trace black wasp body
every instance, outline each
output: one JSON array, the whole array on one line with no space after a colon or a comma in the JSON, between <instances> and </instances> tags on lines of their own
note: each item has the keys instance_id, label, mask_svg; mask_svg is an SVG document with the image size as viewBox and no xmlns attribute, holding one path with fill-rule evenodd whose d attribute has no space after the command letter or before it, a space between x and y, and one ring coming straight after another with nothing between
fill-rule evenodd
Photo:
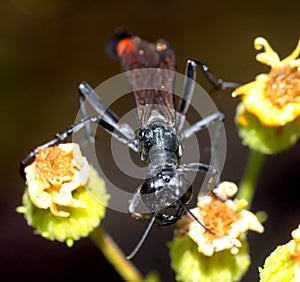
<instances>
[{"instance_id":1,"label":"black wasp body","mask_svg":"<svg viewBox=\"0 0 300 282\"><path fill-rule=\"evenodd\" d=\"M152 211L157 211L162 209L162 207L167 207L173 204L182 193L185 194L188 182L184 180L184 176L177 171L181 158L181 145L176 134L173 129L161 122L155 121L146 128L141 129L139 132L140 137L139 142L140 156L142 160L148 164L149 174L140 187L140 193L144 203ZM165 217L161 224L170 224L178 220L172 216L169 217Z\"/></svg>"},{"instance_id":2,"label":"black wasp body","mask_svg":"<svg viewBox=\"0 0 300 282\"><path fill-rule=\"evenodd\" d=\"M86 82L80 83L79 88L82 120L78 123L59 134L53 139L31 151L21 163L21 173L24 177L24 167L38 152L39 148L44 148L65 140L69 136L84 128L90 142L95 142L91 132L90 123L97 123L106 129L113 137L126 144L134 151L139 153L141 160L148 165L148 174L136 191L129 205L128 211L134 218L150 220L140 240L128 257L128 259L132 258L136 253L149 232L153 223L160 225L169 225L175 223L181 216L184 211L188 212L191 216L209 232L202 224L189 210L186 206L192 197L192 191L191 184L183 174L187 171L205 172L211 175L208 190L213 188L217 179L217 171L213 166L200 163L181 164L182 148L181 142L188 138L193 134L205 128L211 124L223 120L223 115L219 112L214 113L197 122L187 129L182 131L183 126L194 90L196 74L196 68L199 67L214 88L238 87L238 84L225 82L217 78L209 71L207 66L196 61L188 60L186 67L186 75L181 98L177 109L175 109L174 89L176 61L174 52L167 41L159 40L154 43L149 43L127 32L122 32L114 36L109 45L110 53L120 60L122 68L125 72L134 97L139 127L135 131L130 125L121 122L118 116L104 105L93 89ZM84 104L85 99L89 102L99 115L89 117ZM140 213L136 210L141 202L147 209L148 213Z\"/></svg>"}]
</instances>

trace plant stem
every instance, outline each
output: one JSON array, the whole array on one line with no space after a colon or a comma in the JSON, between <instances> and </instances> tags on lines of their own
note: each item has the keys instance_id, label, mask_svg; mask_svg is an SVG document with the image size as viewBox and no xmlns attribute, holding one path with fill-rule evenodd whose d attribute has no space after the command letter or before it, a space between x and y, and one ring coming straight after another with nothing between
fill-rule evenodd
<instances>
[{"instance_id":1,"label":"plant stem","mask_svg":"<svg viewBox=\"0 0 300 282\"><path fill-rule=\"evenodd\" d=\"M110 236L110 235L105 232L101 227L97 227L90 235L90 237L98 248L99 248L106 258L125 281L132 282L141 282L144 280L141 274L131 262L127 260L124 254Z\"/></svg>"},{"instance_id":2,"label":"plant stem","mask_svg":"<svg viewBox=\"0 0 300 282\"><path fill-rule=\"evenodd\" d=\"M263 164L264 163L265 155L261 153L254 151L250 150L247 163L242 180L240 182L238 195L237 196L238 198L247 200L248 202L249 207L250 207L252 202L257 183L258 178Z\"/></svg>"}]
</instances>

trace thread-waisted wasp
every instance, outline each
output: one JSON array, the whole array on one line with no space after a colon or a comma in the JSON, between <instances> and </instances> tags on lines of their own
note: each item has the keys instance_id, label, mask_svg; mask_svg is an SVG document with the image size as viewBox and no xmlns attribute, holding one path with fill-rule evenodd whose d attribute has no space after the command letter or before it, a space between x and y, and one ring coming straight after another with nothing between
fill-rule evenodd
<instances>
[{"instance_id":1,"label":"thread-waisted wasp","mask_svg":"<svg viewBox=\"0 0 300 282\"><path fill-rule=\"evenodd\" d=\"M133 94L136 106L139 127L135 131L129 124L123 123L115 113L106 107L90 85L84 82L79 85L80 108L83 117L81 121L55 136L55 138L37 147L30 152L21 163L20 172L24 177L24 167L38 152L42 148L46 148L64 140L81 129L85 129L90 142L94 142L89 125L93 123L99 124L115 138L129 146L133 151L138 152L142 161L148 165L148 175L138 188L129 204L128 211L131 216L138 219L145 219L149 220L143 235L127 258L131 259L139 249L154 223L161 226L169 225L178 221L184 211L190 214L207 232L211 232L194 216L186 206L192 198L192 186L185 176L185 172L191 171L208 173L210 177L208 190L213 190L218 177L217 169L211 165L200 163L181 164L182 150L181 143L195 133L206 128L210 125L223 120L223 114L219 112L214 113L204 118L183 130L186 114L189 108L194 90L196 75L196 68L199 67L214 89L225 88L236 88L237 84L223 81L210 72L207 66L197 61L187 60L182 96L176 109L173 91L175 79L176 60L174 51L166 40L159 40L154 43L149 43L128 32L123 32L115 35L109 45L110 53L120 60L122 68L125 72ZM88 116L84 103L86 99L97 112L97 116ZM136 209L141 200L150 212L146 214L137 213ZM175 212L168 213L169 208Z\"/></svg>"}]
</instances>

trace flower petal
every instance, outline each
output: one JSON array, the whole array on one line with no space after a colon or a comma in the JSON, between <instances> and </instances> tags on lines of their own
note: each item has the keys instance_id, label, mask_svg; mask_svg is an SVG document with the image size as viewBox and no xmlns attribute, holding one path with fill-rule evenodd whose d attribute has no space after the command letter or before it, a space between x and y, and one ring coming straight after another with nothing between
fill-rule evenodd
<instances>
[{"instance_id":1,"label":"flower petal","mask_svg":"<svg viewBox=\"0 0 300 282\"><path fill-rule=\"evenodd\" d=\"M259 50L263 48L265 49L265 52L263 53L258 54L256 57L257 61L261 62L262 63L273 67L279 65L280 61L280 59L278 55L271 47L267 40L262 37L259 37L255 39L254 44L255 49Z\"/></svg>"}]
</instances>

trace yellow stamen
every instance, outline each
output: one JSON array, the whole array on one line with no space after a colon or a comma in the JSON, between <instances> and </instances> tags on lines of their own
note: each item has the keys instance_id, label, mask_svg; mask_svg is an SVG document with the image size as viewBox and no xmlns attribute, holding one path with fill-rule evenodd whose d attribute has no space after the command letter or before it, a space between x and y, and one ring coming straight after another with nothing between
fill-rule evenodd
<instances>
[{"instance_id":1,"label":"yellow stamen","mask_svg":"<svg viewBox=\"0 0 300 282\"><path fill-rule=\"evenodd\" d=\"M264 229L254 214L244 209L247 203L245 200L231 200L227 198L227 201L225 198L234 196L237 191L235 183L226 182L222 182L214 189L213 194L203 197L199 197L198 202L198 206L190 211L212 232L209 232L205 229L189 215L185 215L177 224L177 228L175 231L175 235L180 237L187 234L198 246L198 251L207 256L211 256L215 252L227 249L231 251L234 254L238 253L242 245L239 239L240 235L250 230L262 233Z\"/></svg>"},{"instance_id":2,"label":"yellow stamen","mask_svg":"<svg viewBox=\"0 0 300 282\"><path fill-rule=\"evenodd\" d=\"M223 202L217 199L212 199L211 204L198 207L201 209L201 213L203 218L203 224L210 230L215 234L207 233L207 234L212 240L216 237L221 238L225 236L231 228L231 224L239 219L240 215L234 211L234 209L226 204L226 202Z\"/></svg>"},{"instance_id":3,"label":"yellow stamen","mask_svg":"<svg viewBox=\"0 0 300 282\"><path fill-rule=\"evenodd\" d=\"M86 158L82 157L79 146L76 144L71 143L69 144L62 144L52 147L40 149L34 162L25 168L28 190L32 203L37 207L43 209L48 209L56 216L66 217L70 215L69 211L63 210L63 207L86 208L85 204L73 198L72 192L85 184L88 178L89 172L89 166Z\"/></svg>"},{"instance_id":4,"label":"yellow stamen","mask_svg":"<svg viewBox=\"0 0 300 282\"><path fill-rule=\"evenodd\" d=\"M48 148L44 148L39 150L39 152L36 156L35 163L35 168L37 173L41 179L49 183L50 185L57 186L61 185L63 181L67 181L71 179L74 174L72 170L73 151L67 152L69 153L65 153L57 147L50 147Z\"/></svg>"}]
</instances>

